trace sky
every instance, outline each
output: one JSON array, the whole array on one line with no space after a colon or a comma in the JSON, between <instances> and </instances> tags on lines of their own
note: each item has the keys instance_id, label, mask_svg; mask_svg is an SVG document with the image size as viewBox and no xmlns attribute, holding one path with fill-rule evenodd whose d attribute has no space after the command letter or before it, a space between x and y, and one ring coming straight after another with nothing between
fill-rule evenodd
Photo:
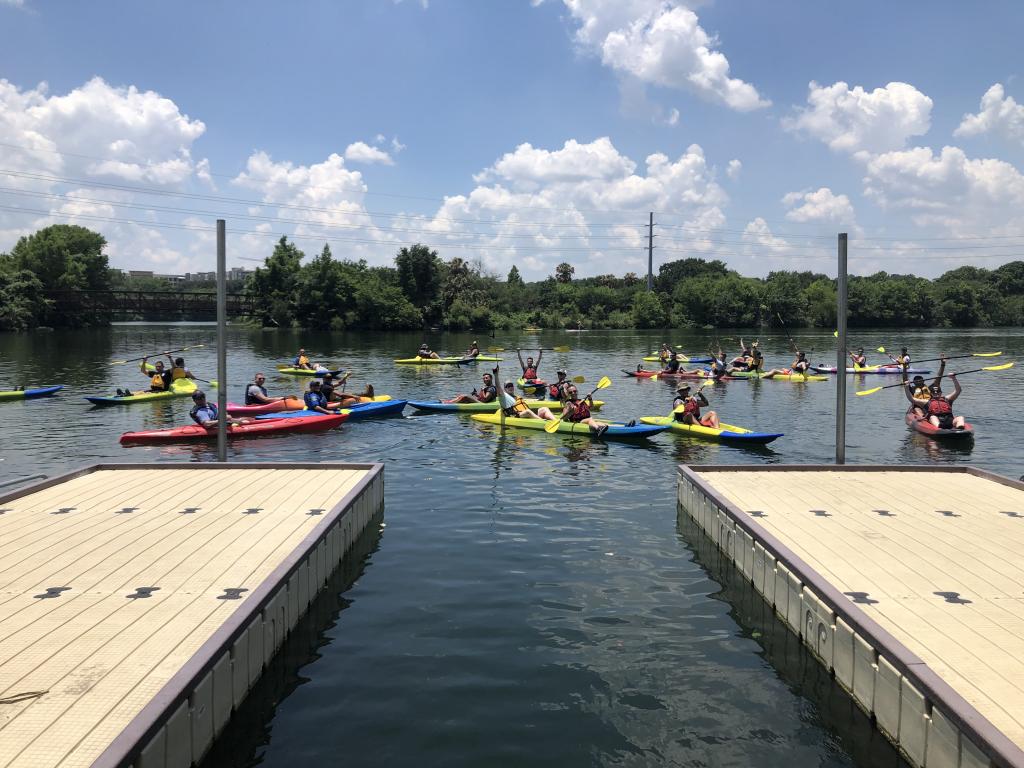
<instances>
[{"instance_id":1,"label":"sky","mask_svg":"<svg viewBox=\"0 0 1024 768\"><path fill-rule=\"evenodd\" d=\"M647 272L648 217L654 213L654 267L682 257L718 258L746 276L786 269L836 274L836 233L848 232L851 273L910 273L931 277L965 264L989 267L1024 258L1024 83L1018 31L1024 27L1024 3L1008 0L971 4L944 0L850 3L642 0L374 0L110 2L0 1L0 252L49 223L78 223L105 235L112 266L174 274L215 268L215 219L227 219L229 265L255 267L285 234L311 258L328 243L335 257L390 265L399 248L419 242L503 278L514 264L526 279L544 279L564 260L581 276Z\"/></svg>"}]
</instances>

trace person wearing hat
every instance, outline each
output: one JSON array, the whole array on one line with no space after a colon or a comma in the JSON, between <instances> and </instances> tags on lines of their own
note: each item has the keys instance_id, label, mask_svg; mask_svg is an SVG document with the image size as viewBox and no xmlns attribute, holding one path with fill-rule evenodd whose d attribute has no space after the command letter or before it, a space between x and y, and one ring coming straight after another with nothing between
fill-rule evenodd
<instances>
[{"instance_id":1,"label":"person wearing hat","mask_svg":"<svg viewBox=\"0 0 1024 768\"><path fill-rule=\"evenodd\" d=\"M477 358L481 353L478 342L474 340L471 344L464 356L466 358Z\"/></svg>"},{"instance_id":2,"label":"person wearing hat","mask_svg":"<svg viewBox=\"0 0 1024 768\"><path fill-rule=\"evenodd\" d=\"M331 408L327 399L321 390L322 385L320 379L314 378L309 383L309 387L308 391L304 393L303 398L305 405L305 409L325 414L337 413L337 406Z\"/></svg>"},{"instance_id":3,"label":"person wearing hat","mask_svg":"<svg viewBox=\"0 0 1024 768\"><path fill-rule=\"evenodd\" d=\"M218 410L215 404L207 402L205 393L198 389L191 394L194 404L190 411L190 416L195 423L205 428L209 428L216 427L218 423ZM227 418L227 423L232 424L241 424L246 423L246 420L230 417Z\"/></svg>"},{"instance_id":4,"label":"person wearing hat","mask_svg":"<svg viewBox=\"0 0 1024 768\"><path fill-rule=\"evenodd\" d=\"M908 382L907 364L903 368L902 379L905 386L905 393L912 404L912 408L916 414L922 417L927 415L926 407L921 407L916 401L926 402L930 399L931 391L924 378L919 374L914 376L913 380ZM943 377L947 359L943 353L940 357L940 365L938 373L932 384L940 384Z\"/></svg>"},{"instance_id":5,"label":"person wearing hat","mask_svg":"<svg viewBox=\"0 0 1024 768\"><path fill-rule=\"evenodd\" d=\"M567 369L559 369L556 371L557 381L549 385L548 392L550 399L554 400L558 400L564 403L568 399L567 390L570 381L567 377Z\"/></svg>"},{"instance_id":6,"label":"person wearing hat","mask_svg":"<svg viewBox=\"0 0 1024 768\"><path fill-rule=\"evenodd\" d=\"M438 359L439 355L430 349L426 342L423 342L420 346L416 354L417 357L428 359Z\"/></svg>"},{"instance_id":7,"label":"person wearing hat","mask_svg":"<svg viewBox=\"0 0 1024 768\"><path fill-rule=\"evenodd\" d=\"M697 391L696 395L690 395L690 385L682 384L677 389L676 397L673 402L673 411L680 406L684 407L683 412L674 412L675 419L686 424L696 424L713 428L719 428L719 421L717 413L710 410L705 416L701 417L700 408L709 406L709 402L701 390Z\"/></svg>"},{"instance_id":8,"label":"person wearing hat","mask_svg":"<svg viewBox=\"0 0 1024 768\"><path fill-rule=\"evenodd\" d=\"M868 366L867 358L863 347L859 347L855 353L851 352L849 355L853 363L854 368L863 368Z\"/></svg>"}]
</instances>

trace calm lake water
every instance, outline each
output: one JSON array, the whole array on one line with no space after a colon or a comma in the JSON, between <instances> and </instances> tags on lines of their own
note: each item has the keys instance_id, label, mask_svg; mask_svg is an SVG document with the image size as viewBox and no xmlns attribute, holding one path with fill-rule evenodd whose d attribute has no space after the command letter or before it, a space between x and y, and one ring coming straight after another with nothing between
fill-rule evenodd
<instances>
[{"instance_id":1,"label":"calm lake water","mask_svg":"<svg viewBox=\"0 0 1024 768\"><path fill-rule=\"evenodd\" d=\"M677 463L828 463L834 456L835 383L743 382L706 388L712 407L728 422L787 434L766 449L744 450L662 434L645 447L539 433L506 432L453 415L417 415L355 423L331 433L230 443L230 460L379 461L386 464L386 500L382 527L361 541L366 557L337 575L207 764L212 765L322 766L338 764L443 765L903 766L895 752L779 627L694 529L677 522L675 496ZM93 410L81 397L146 383L135 367L108 364L156 350L206 343L185 358L196 375L215 379L215 329L208 325L121 325L102 330L0 336L0 388L61 382L69 388L52 400L0 404L5 419L0 447L0 480L59 472L93 461L203 461L215 458L212 446L121 447L117 439L123 431L185 423L190 400ZM967 375L957 407L979 432L969 447L939 445L908 430L902 419L906 404L898 388L859 398L852 391L894 381L881 375L848 382L848 463L964 462L1015 477L1023 472L1024 454L1018 441L1024 397L1019 371ZM257 369L267 372L272 394L297 393L305 383L273 370L303 345L318 358L354 370L352 381L397 397L429 400L471 390L484 370L395 366L391 359L411 355L423 338L413 334L321 334L230 329L229 400L240 401L244 384ZM562 365L593 384L605 373L613 379L604 413L617 420L670 412L674 384L624 377L667 333L618 331L477 337L482 346L571 346L571 353L545 353L540 372L549 376ZM914 358L1002 350L1004 358L955 361L952 371L1016 359L1024 349L1024 328L983 331L858 332L852 340L867 347L908 345ZM815 362L835 362L831 332L794 332ZM770 365L789 365L786 335L773 332L761 338ZM715 332L673 333L671 340L693 353L707 348ZM458 353L474 336L432 334L433 348ZM514 351L503 354L509 378L518 374Z\"/></svg>"}]
</instances>

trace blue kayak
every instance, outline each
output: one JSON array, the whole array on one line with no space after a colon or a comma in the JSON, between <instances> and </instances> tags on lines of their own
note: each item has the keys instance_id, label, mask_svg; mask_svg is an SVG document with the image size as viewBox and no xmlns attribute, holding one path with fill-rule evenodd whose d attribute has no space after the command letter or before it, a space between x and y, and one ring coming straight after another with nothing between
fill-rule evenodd
<instances>
[{"instance_id":1,"label":"blue kayak","mask_svg":"<svg viewBox=\"0 0 1024 768\"><path fill-rule=\"evenodd\" d=\"M20 390L6 391L0 391L0 400L9 400L32 399L46 397L50 397L63 388L63 385L54 385L44 387L28 388Z\"/></svg>"},{"instance_id":2,"label":"blue kayak","mask_svg":"<svg viewBox=\"0 0 1024 768\"><path fill-rule=\"evenodd\" d=\"M377 417L400 414L408 402L404 400L390 400L378 402L360 403L343 410L350 411L348 421L373 418ZM257 420L267 420L277 418L286 418L307 417L315 414L308 410L296 410L263 414L256 416Z\"/></svg>"}]
</instances>

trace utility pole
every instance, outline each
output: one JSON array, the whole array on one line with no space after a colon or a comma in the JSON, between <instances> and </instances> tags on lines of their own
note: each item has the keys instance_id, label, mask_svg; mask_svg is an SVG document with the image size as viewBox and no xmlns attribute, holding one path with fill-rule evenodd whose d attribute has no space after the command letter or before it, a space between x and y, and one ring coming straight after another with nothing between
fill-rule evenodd
<instances>
[{"instance_id":1,"label":"utility pole","mask_svg":"<svg viewBox=\"0 0 1024 768\"><path fill-rule=\"evenodd\" d=\"M653 212L649 212L648 253L648 263L647 286L647 291L649 292L653 291L653 228L654 224L653 219Z\"/></svg>"},{"instance_id":2,"label":"utility pole","mask_svg":"<svg viewBox=\"0 0 1024 768\"><path fill-rule=\"evenodd\" d=\"M847 365L847 272L847 233L839 233L838 238L837 318L837 383L835 464L840 465L845 464L846 399L847 383L846 369Z\"/></svg>"},{"instance_id":3,"label":"utility pole","mask_svg":"<svg viewBox=\"0 0 1024 768\"><path fill-rule=\"evenodd\" d=\"M217 383L218 395L217 458L218 462L226 462L227 405L226 336L226 247L225 220L219 218L216 222L217 242L217 289L216 293L217 309Z\"/></svg>"}]
</instances>

